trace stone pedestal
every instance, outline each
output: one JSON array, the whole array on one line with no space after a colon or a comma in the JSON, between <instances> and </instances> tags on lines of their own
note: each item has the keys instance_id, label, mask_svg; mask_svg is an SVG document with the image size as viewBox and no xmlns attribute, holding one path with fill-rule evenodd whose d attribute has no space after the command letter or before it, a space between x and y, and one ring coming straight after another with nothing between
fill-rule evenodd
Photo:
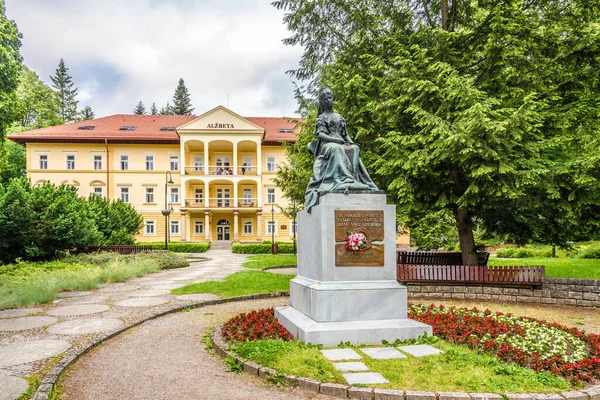
<instances>
[{"instance_id":1,"label":"stone pedestal","mask_svg":"<svg viewBox=\"0 0 600 400\"><path fill-rule=\"evenodd\" d=\"M407 289L396 281L395 206L386 204L385 194L372 193L354 194L329 193L320 198L320 204L312 208L310 214L303 210L298 216L298 275L290 283L290 294L291 306L276 308L275 313L278 320L296 337L303 341L330 346L349 341L355 344L380 344L382 340L393 341L398 338L403 340L433 333L430 326L407 318ZM346 231L366 233L368 249L362 252L351 252L345 249Z\"/></svg>"}]
</instances>

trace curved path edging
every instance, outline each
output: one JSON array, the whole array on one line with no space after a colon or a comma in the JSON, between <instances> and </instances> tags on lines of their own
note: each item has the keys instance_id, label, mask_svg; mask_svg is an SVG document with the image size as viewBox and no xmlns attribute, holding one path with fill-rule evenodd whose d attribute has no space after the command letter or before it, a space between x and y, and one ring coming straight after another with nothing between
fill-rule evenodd
<instances>
[{"instance_id":1,"label":"curved path edging","mask_svg":"<svg viewBox=\"0 0 600 400\"><path fill-rule=\"evenodd\" d=\"M62 374L81 357L90 351L108 340L121 334L130 329L148 321L170 314L181 311L186 309L197 308L234 302L282 297L289 296L289 291L276 292L256 294L220 299L202 301L195 303L179 306L151 315L146 318L139 320L110 332L94 341L85 347L67 352L63 358L55 365L51 369L45 376L31 400L48 400L54 386Z\"/></svg>"},{"instance_id":2,"label":"curved path edging","mask_svg":"<svg viewBox=\"0 0 600 400\"><path fill-rule=\"evenodd\" d=\"M233 357L243 368L243 372L256 376L266 381L271 377L283 382L289 386L293 386L308 391L340 398L368 400L501 400L505 399L512 400L600 400L600 385L577 391L567 391L560 394L549 394L529 393L500 395L489 393L438 392L368 388L334 383L323 383L313 379L282 374L271 368L264 367L254 362L245 360L233 352L227 350L229 344L221 334L222 323L213 330L211 337L214 351L222 358Z\"/></svg>"}]
</instances>

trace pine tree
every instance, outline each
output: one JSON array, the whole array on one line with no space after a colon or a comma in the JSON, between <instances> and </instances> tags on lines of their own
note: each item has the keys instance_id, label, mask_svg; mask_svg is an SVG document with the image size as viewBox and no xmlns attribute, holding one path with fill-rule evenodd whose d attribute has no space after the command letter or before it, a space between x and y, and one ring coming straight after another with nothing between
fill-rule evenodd
<instances>
[{"instance_id":1,"label":"pine tree","mask_svg":"<svg viewBox=\"0 0 600 400\"><path fill-rule=\"evenodd\" d=\"M171 110L174 115L191 115L194 109L191 105L191 102L189 93L182 78L179 79L178 85L173 96L173 100L174 104Z\"/></svg>"},{"instance_id":2,"label":"pine tree","mask_svg":"<svg viewBox=\"0 0 600 400\"><path fill-rule=\"evenodd\" d=\"M153 102L151 108L150 112L152 116L153 115L157 115L159 112L159 111L156 106L155 102Z\"/></svg>"},{"instance_id":3,"label":"pine tree","mask_svg":"<svg viewBox=\"0 0 600 400\"><path fill-rule=\"evenodd\" d=\"M95 114L92 109L89 105L86 105L80 114L81 118L81 120L90 120L95 119Z\"/></svg>"},{"instance_id":4,"label":"pine tree","mask_svg":"<svg viewBox=\"0 0 600 400\"><path fill-rule=\"evenodd\" d=\"M135 108L133 113L136 115L142 115L146 114L146 110L141 99Z\"/></svg>"},{"instance_id":5,"label":"pine tree","mask_svg":"<svg viewBox=\"0 0 600 400\"><path fill-rule=\"evenodd\" d=\"M64 60L61 58L57 69L56 70L55 76L50 76L53 84L59 105L60 115L65 123L76 121L78 116L77 107L78 101L75 100L78 90L74 85L72 78L68 73L68 69L65 64Z\"/></svg>"},{"instance_id":6,"label":"pine tree","mask_svg":"<svg viewBox=\"0 0 600 400\"><path fill-rule=\"evenodd\" d=\"M167 102L166 106L162 107L158 114L161 115L174 115L173 111L173 107L170 106L169 102Z\"/></svg>"}]
</instances>

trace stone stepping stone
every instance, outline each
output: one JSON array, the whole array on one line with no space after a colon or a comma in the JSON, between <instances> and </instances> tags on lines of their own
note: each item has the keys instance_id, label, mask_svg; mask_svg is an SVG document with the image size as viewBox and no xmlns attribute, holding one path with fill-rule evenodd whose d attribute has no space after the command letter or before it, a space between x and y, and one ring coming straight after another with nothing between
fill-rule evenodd
<instances>
[{"instance_id":1,"label":"stone stepping stone","mask_svg":"<svg viewBox=\"0 0 600 400\"><path fill-rule=\"evenodd\" d=\"M361 348L360 350L370 357L374 359L387 359L406 358L407 356L403 354L394 348L388 347L384 347L382 348Z\"/></svg>"},{"instance_id":2,"label":"stone stepping stone","mask_svg":"<svg viewBox=\"0 0 600 400\"><path fill-rule=\"evenodd\" d=\"M111 318L91 318L87 319L81 319L66 321L51 326L46 330L51 333L67 335L78 335L96 333L112 330L117 328L123 324L122 320Z\"/></svg>"},{"instance_id":3,"label":"stone stepping stone","mask_svg":"<svg viewBox=\"0 0 600 400\"><path fill-rule=\"evenodd\" d=\"M156 290L170 290L185 286L187 285L185 284L180 284L175 283L171 284L165 284L150 286L151 289Z\"/></svg>"},{"instance_id":4,"label":"stone stepping stone","mask_svg":"<svg viewBox=\"0 0 600 400\"><path fill-rule=\"evenodd\" d=\"M171 278L172 281L188 281L197 278L197 276L190 277L188 276L181 276L177 277Z\"/></svg>"},{"instance_id":5,"label":"stone stepping stone","mask_svg":"<svg viewBox=\"0 0 600 400\"><path fill-rule=\"evenodd\" d=\"M0 311L0 319L4 318L8 318L28 316L31 314L33 314L41 312L43 310L40 308L18 308L14 309L8 309Z\"/></svg>"},{"instance_id":6,"label":"stone stepping stone","mask_svg":"<svg viewBox=\"0 0 600 400\"><path fill-rule=\"evenodd\" d=\"M101 303L107 301L108 297L107 296L97 295L92 295L94 296L90 296L78 298L74 298L68 299L62 302L62 304L74 305L79 304L86 304Z\"/></svg>"},{"instance_id":7,"label":"stone stepping stone","mask_svg":"<svg viewBox=\"0 0 600 400\"><path fill-rule=\"evenodd\" d=\"M370 372L365 373L354 373L342 374L342 375L350 385L359 384L378 384L389 383L389 381L383 377L380 373Z\"/></svg>"},{"instance_id":8,"label":"stone stepping stone","mask_svg":"<svg viewBox=\"0 0 600 400\"><path fill-rule=\"evenodd\" d=\"M297 268L283 268L279 269L271 269L264 271L267 272L268 272L281 275L297 275Z\"/></svg>"},{"instance_id":9,"label":"stone stepping stone","mask_svg":"<svg viewBox=\"0 0 600 400\"><path fill-rule=\"evenodd\" d=\"M332 361L347 360L352 360L361 359L361 356L352 349L331 349L327 350L321 350L321 353L328 359Z\"/></svg>"},{"instance_id":10,"label":"stone stepping stone","mask_svg":"<svg viewBox=\"0 0 600 400\"><path fill-rule=\"evenodd\" d=\"M333 363L334 366L337 370L342 371L368 371L368 367L362 362L343 362L339 363Z\"/></svg>"},{"instance_id":11,"label":"stone stepping stone","mask_svg":"<svg viewBox=\"0 0 600 400\"><path fill-rule=\"evenodd\" d=\"M136 298L128 299L116 302L115 305L125 307L141 307L154 306L163 304L168 303L168 300L161 298L157 298L147 297L145 298Z\"/></svg>"},{"instance_id":12,"label":"stone stepping stone","mask_svg":"<svg viewBox=\"0 0 600 400\"><path fill-rule=\"evenodd\" d=\"M201 301L205 301L218 299L221 298L217 295L209 293L201 293L197 294L190 294L180 295L176 296L176 299L180 300Z\"/></svg>"},{"instance_id":13,"label":"stone stepping stone","mask_svg":"<svg viewBox=\"0 0 600 400\"><path fill-rule=\"evenodd\" d=\"M19 398L22 393L28 389L28 383L26 380L16 376L10 375L6 372L0 371L0 388L3 388L0 391L0 400L13 400Z\"/></svg>"},{"instance_id":14,"label":"stone stepping stone","mask_svg":"<svg viewBox=\"0 0 600 400\"><path fill-rule=\"evenodd\" d=\"M170 294L170 290L166 290L157 289L153 290L142 290L131 293L130 295L136 297L148 297L161 296Z\"/></svg>"},{"instance_id":15,"label":"stone stepping stone","mask_svg":"<svg viewBox=\"0 0 600 400\"><path fill-rule=\"evenodd\" d=\"M31 329L39 328L44 327L55 323L59 320L57 318L40 316L34 316L30 317L22 317L11 319L4 319L0 320L0 331L21 331Z\"/></svg>"},{"instance_id":16,"label":"stone stepping stone","mask_svg":"<svg viewBox=\"0 0 600 400\"><path fill-rule=\"evenodd\" d=\"M106 305L100 304L84 304L82 305L71 305L65 306L51 310L46 313L47 315L60 316L71 316L84 315L107 311L110 307Z\"/></svg>"},{"instance_id":17,"label":"stone stepping stone","mask_svg":"<svg viewBox=\"0 0 600 400\"><path fill-rule=\"evenodd\" d=\"M107 293L114 292L122 292L138 290L141 286L133 285L125 285L121 286L111 286L102 288L97 291L100 292L104 292L102 293L109 292Z\"/></svg>"},{"instance_id":18,"label":"stone stepping stone","mask_svg":"<svg viewBox=\"0 0 600 400\"><path fill-rule=\"evenodd\" d=\"M32 341L17 342L2 346L0 346L0 368L22 364L34 361L40 360L60 354L68 350L71 346L69 342L62 340L34 340Z\"/></svg>"},{"instance_id":19,"label":"stone stepping stone","mask_svg":"<svg viewBox=\"0 0 600 400\"><path fill-rule=\"evenodd\" d=\"M409 345L403 346L398 347L398 349L415 357L422 357L426 356L442 354L443 351L429 345Z\"/></svg>"},{"instance_id":20,"label":"stone stepping stone","mask_svg":"<svg viewBox=\"0 0 600 400\"><path fill-rule=\"evenodd\" d=\"M57 297L61 298L65 298L76 297L85 296L90 294L94 292L76 291L65 291L57 294Z\"/></svg>"}]
</instances>

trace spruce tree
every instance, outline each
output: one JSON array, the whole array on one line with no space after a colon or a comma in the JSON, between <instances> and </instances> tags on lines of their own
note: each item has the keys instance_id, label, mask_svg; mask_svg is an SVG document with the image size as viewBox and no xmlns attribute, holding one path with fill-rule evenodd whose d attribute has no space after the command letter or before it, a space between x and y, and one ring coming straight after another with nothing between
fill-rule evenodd
<instances>
[{"instance_id":1,"label":"spruce tree","mask_svg":"<svg viewBox=\"0 0 600 400\"><path fill-rule=\"evenodd\" d=\"M78 101L74 99L77 95L78 89L74 85L72 78L68 73L68 69L65 64L64 59L61 58L57 69L55 75L50 77L53 83L52 87L55 89L61 117L65 123L76 121L78 117L77 107Z\"/></svg>"},{"instance_id":2,"label":"spruce tree","mask_svg":"<svg viewBox=\"0 0 600 400\"><path fill-rule=\"evenodd\" d=\"M153 115L157 115L159 112L159 111L156 106L155 102L153 102L151 108L150 112L152 116Z\"/></svg>"},{"instance_id":3,"label":"spruce tree","mask_svg":"<svg viewBox=\"0 0 600 400\"><path fill-rule=\"evenodd\" d=\"M161 115L173 115L173 107L170 106L169 102L167 102L166 106L162 107L158 114Z\"/></svg>"},{"instance_id":4,"label":"spruce tree","mask_svg":"<svg viewBox=\"0 0 600 400\"><path fill-rule=\"evenodd\" d=\"M146 110L141 99L135 108L133 113L136 115L142 115L146 114Z\"/></svg>"},{"instance_id":5,"label":"spruce tree","mask_svg":"<svg viewBox=\"0 0 600 400\"><path fill-rule=\"evenodd\" d=\"M191 105L191 102L189 93L182 78L180 78L177 87L173 96L173 100L174 104L171 110L174 115L191 115L194 109Z\"/></svg>"},{"instance_id":6,"label":"spruce tree","mask_svg":"<svg viewBox=\"0 0 600 400\"><path fill-rule=\"evenodd\" d=\"M80 117L81 115L81 120L90 120L95 119L95 114L92 109L89 105L86 105L82 111L81 112Z\"/></svg>"}]
</instances>

